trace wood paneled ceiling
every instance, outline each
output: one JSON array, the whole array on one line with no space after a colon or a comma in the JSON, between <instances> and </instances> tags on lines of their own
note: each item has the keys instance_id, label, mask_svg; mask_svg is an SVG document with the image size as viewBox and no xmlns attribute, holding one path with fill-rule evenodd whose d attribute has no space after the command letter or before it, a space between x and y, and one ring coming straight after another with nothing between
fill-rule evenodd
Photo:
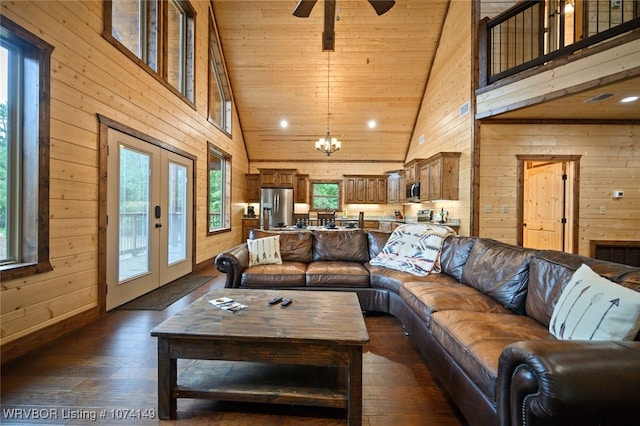
<instances>
[{"instance_id":1,"label":"wood paneled ceiling","mask_svg":"<svg viewBox=\"0 0 640 426\"><path fill-rule=\"evenodd\" d=\"M449 4L449 0L397 0L393 9L379 17L366 0L338 0L336 4L335 51L329 53L322 50L322 31L324 24L324 1L319 0L308 18L298 18L291 15L299 0L213 0L213 9L250 161L287 161L404 162ZM628 106L618 103L621 96L637 92L640 82L636 72L633 78L572 94L495 116L501 119L547 119L640 120L640 101ZM342 149L328 158L314 149L314 142L325 135L327 126L327 75L328 55L330 55L330 134L342 141ZM494 15L512 5L512 0L483 1L481 15ZM614 93L613 97L597 102L586 102L603 93ZM375 120L378 126L370 130L368 120ZM288 128L280 127L281 120L288 120Z\"/></svg>"},{"instance_id":2,"label":"wood paneled ceiling","mask_svg":"<svg viewBox=\"0 0 640 426\"><path fill-rule=\"evenodd\" d=\"M250 161L290 160L295 161L322 160L328 158L314 149L315 141L324 136L327 128L327 67L330 54L330 134L342 141L342 149L331 155L330 160L404 162L449 2L445 0L409 1L401 0L386 14L378 16L367 1L343 0L336 2L335 52L322 52L322 31L324 23L324 6L322 0L317 3L308 18L297 18L292 15L298 0L214 0L213 7L220 38ZM375 120L378 124L373 130L368 127L368 120ZM280 120L288 120L288 128L280 128Z\"/></svg>"}]
</instances>

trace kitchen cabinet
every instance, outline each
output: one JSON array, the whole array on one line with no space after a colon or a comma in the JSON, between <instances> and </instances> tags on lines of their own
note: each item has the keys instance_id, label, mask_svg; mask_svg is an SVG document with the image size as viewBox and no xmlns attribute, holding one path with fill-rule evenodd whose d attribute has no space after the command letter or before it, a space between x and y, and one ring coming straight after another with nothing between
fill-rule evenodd
<instances>
[{"instance_id":1,"label":"kitchen cabinet","mask_svg":"<svg viewBox=\"0 0 640 426\"><path fill-rule=\"evenodd\" d=\"M459 159L461 154L457 152L441 152L421 162L419 167L420 185L420 200L457 200L459 197Z\"/></svg>"},{"instance_id":2,"label":"kitchen cabinet","mask_svg":"<svg viewBox=\"0 0 640 426\"><path fill-rule=\"evenodd\" d=\"M260 173L260 187L277 187L294 188L294 182L297 170L295 169L259 169Z\"/></svg>"},{"instance_id":3,"label":"kitchen cabinet","mask_svg":"<svg viewBox=\"0 0 640 426\"><path fill-rule=\"evenodd\" d=\"M257 217L255 218L243 218L242 221L242 236L243 240L241 241L246 241L249 237L250 231L253 229L258 229L260 228L259 223L259 218Z\"/></svg>"},{"instance_id":4,"label":"kitchen cabinet","mask_svg":"<svg viewBox=\"0 0 640 426\"><path fill-rule=\"evenodd\" d=\"M294 198L296 203L309 203L309 175L305 174L297 174L295 180L296 183L294 189Z\"/></svg>"},{"instance_id":5,"label":"kitchen cabinet","mask_svg":"<svg viewBox=\"0 0 640 426\"><path fill-rule=\"evenodd\" d=\"M416 159L412 160L404 165L405 175L404 174L405 180L405 184L410 184L419 182L420 178L419 164L425 159Z\"/></svg>"},{"instance_id":6,"label":"kitchen cabinet","mask_svg":"<svg viewBox=\"0 0 640 426\"><path fill-rule=\"evenodd\" d=\"M403 196L405 191L402 177L403 173L397 172L388 172L387 185L387 203L400 203L404 201Z\"/></svg>"},{"instance_id":7,"label":"kitchen cabinet","mask_svg":"<svg viewBox=\"0 0 640 426\"><path fill-rule=\"evenodd\" d=\"M246 184L246 202L251 203L256 202L260 202L260 174L245 174Z\"/></svg>"},{"instance_id":8,"label":"kitchen cabinet","mask_svg":"<svg viewBox=\"0 0 640 426\"><path fill-rule=\"evenodd\" d=\"M344 175L345 191L344 203L349 204L355 203L358 204L387 204L387 177L380 175Z\"/></svg>"}]
</instances>

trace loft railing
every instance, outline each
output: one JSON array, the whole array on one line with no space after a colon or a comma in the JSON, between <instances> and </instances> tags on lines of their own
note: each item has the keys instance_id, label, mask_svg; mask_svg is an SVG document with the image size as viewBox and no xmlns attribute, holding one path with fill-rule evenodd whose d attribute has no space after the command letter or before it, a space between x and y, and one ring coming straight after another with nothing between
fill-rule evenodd
<instances>
[{"instance_id":1,"label":"loft railing","mask_svg":"<svg viewBox=\"0 0 640 426\"><path fill-rule=\"evenodd\" d=\"M479 31L480 86L486 85L562 56L566 56L576 51L640 27L640 0L525 0L494 18L481 21Z\"/></svg>"}]
</instances>

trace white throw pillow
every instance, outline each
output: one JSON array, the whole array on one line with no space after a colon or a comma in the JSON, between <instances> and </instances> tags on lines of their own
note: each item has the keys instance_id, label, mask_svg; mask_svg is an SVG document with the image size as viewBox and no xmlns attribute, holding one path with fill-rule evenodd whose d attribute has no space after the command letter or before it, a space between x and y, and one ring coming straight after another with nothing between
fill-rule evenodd
<instances>
[{"instance_id":1,"label":"white throw pillow","mask_svg":"<svg viewBox=\"0 0 640 426\"><path fill-rule=\"evenodd\" d=\"M281 264L282 262L280 251L280 235L266 237L253 240L247 240L247 242L249 253L249 267L256 265L273 264Z\"/></svg>"},{"instance_id":2,"label":"white throw pillow","mask_svg":"<svg viewBox=\"0 0 640 426\"><path fill-rule=\"evenodd\" d=\"M633 340L640 328L640 293L612 282L594 272L591 268L583 264L574 274L560 296L553 312L549 326L550 333L559 339L570 340Z\"/></svg>"}]
</instances>

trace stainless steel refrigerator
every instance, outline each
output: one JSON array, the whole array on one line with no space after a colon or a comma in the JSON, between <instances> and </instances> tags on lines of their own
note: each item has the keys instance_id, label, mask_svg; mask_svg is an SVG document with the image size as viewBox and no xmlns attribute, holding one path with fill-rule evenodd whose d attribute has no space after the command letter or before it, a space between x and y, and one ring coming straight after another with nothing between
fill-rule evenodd
<instances>
[{"instance_id":1,"label":"stainless steel refrigerator","mask_svg":"<svg viewBox=\"0 0 640 426\"><path fill-rule=\"evenodd\" d=\"M269 215L269 227L277 227L279 223L289 226L294 225L293 221L294 203L293 189L287 188L261 188L261 196L260 215ZM264 223L264 217L261 217L261 222Z\"/></svg>"}]
</instances>

